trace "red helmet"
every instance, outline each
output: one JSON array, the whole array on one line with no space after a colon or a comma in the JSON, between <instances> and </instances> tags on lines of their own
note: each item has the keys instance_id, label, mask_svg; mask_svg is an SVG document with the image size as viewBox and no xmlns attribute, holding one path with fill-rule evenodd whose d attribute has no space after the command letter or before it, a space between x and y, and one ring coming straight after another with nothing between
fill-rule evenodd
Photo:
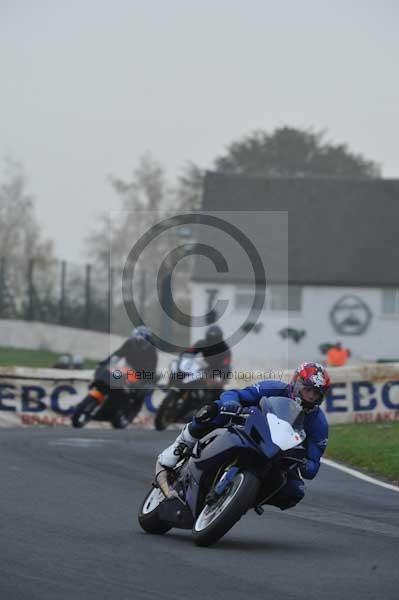
<instances>
[{"instance_id":1,"label":"red helmet","mask_svg":"<svg viewBox=\"0 0 399 600\"><path fill-rule=\"evenodd\" d=\"M321 364L313 362L302 363L295 371L294 375L290 383L291 387L291 392L292 398L299 402L303 408L305 412L310 412L320 405L329 389L331 382L328 372Z\"/></svg>"}]
</instances>

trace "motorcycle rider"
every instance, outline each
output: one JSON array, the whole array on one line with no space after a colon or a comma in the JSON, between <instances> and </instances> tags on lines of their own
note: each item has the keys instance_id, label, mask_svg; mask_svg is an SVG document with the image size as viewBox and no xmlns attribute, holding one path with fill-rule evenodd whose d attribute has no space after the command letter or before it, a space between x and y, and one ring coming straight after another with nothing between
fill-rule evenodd
<instances>
[{"instance_id":1,"label":"motorcycle rider","mask_svg":"<svg viewBox=\"0 0 399 600\"><path fill-rule=\"evenodd\" d=\"M141 325L133 329L130 336L118 349L105 359L98 364L95 375L95 378L107 380L115 395L115 400L123 401L123 397L128 398L129 394L126 390L128 382L137 381L136 374L138 375L138 379L148 386L148 384L154 383L156 378L156 370L158 359L158 354L155 346L152 342L152 333L149 327ZM125 362L124 377L122 377L122 372L119 365L122 358ZM146 395L151 395L151 390L143 394L143 403Z\"/></svg>"},{"instance_id":2,"label":"motorcycle rider","mask_svg":"<svg viewBox=\"0 0 399 600\"><path fill-rule=\"evenodd\" d=\"M281 381L269 380L262 381L246 388L235 390L229 390L221 394L219 400L201 408L190 424L186 425L173 444L166 448L158 457L159 464L168 469L173 469L187 446L191 450L199 439L216 428L225 426L230 418L223 412L238 413L243 407L256 406L262 397L284 396L293 399L302 407L304 414L304 429L306 434L305 447L305 460L299 471L289 471L287 484L276 493L268 502L284 510L295 505L304 497L305 489L303 479L312 479L317 475L320 465L320 459L324 452L328 441L328 425L327 420L320 406L330 386L330 378L325 368L320 363L308 362L302 364L296 369L292 378L288 385Z\"/></svg>"},{"instance_id":3,"label":"motorcycle rider","mask_svg":"<svg viewBox=\"0 0 399 600\"><path fill-rule=\"evenodd\" d=\"M158 358L157 350L155 346L152 342L152 333L149 327L141 324L133 329L130 336L118 349L105 359L98 364L98 368L108 368L117 364L120 359L124 358L128 368L142 374L146 373L149 376L144 379L150 381L155 379L156 370Z\"/></svg>"},{"instance_id":4,"label":"motorcycle rider","mask_svg":"<svg viewBox=\"0 0 399 600\"><path fill-rule=\"evenodd\" d=\"M209 388L208 392L210 396L209 401L216 400L219 396L229 376L232 358L230 348L223 338L223 330L217 325L211 325L207 330L204 339L200 339L188 349L184 352L190 353L195 355L201 353L207 363L207 381Z\"/></svg>"}]
</instances>

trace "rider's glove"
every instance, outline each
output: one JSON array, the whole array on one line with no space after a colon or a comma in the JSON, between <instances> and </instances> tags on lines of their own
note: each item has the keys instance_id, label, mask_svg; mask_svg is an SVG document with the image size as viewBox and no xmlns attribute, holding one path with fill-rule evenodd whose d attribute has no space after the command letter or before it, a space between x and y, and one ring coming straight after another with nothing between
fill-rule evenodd
<instances>
[{"instance_id":1,"label":"rider's glove","mask_svg":"<svg viewBox=\"0 0 399 600\"><path fill-rule=\"evenodd\" d=\"M219 408L216 402L205 405L199 409L195 417L196 421L200 424L204 424L212 422L219 414Z\"/></svg>"},{"instance_id":2,"label":"rider's glove","mask_svg":"<svg viewBox=\"0 0 399 600\"><path fill-rule=\"evenodd\" d=\"M320 463L310 459L305 459L303 466L300 467L301 475L306 479L313 479L317 474L319 469Z\"/></svg>"},{"instance_id":3,"label":"rider's glove","mask_svg":"<svg viewBox=\"0 0 399 600\"><path fill-rule=\"evenodd\" d=\"M300 472L302 476L307 474L307 461L304 457L303 461L303 463L299 468Z\"/></svg>"}]
</instances>

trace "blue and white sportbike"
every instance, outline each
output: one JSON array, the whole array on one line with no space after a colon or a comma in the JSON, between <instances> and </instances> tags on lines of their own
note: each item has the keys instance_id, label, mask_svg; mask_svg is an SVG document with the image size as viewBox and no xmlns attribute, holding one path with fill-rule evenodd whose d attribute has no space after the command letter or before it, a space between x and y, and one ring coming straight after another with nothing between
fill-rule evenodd
<instances>
[{"instance_id":1,"label":"blue and white sportbike","mask_svg":"<svg viewBox=\"0 0 399 600\"><path fill-rule=\"evenodd\" d=\"M300 405L293 400L285 397L262 397L258 406L245 408L239 413L224 413L231 419L226 427L214 430L200 439L190 452L185 446L180 461L174 469L165 469L157 463L155 482L140 507L138 519L141 526L147 533L164 534L172 528L191 529L195 544L208 547L224 536L247 511L253 508L259 514L263 513L263 505L283 488L290 476L300 477L299 468L304 462L304 450L303 445L306 435L303 429L304 414Z\"/></svg>"}]
</instances>

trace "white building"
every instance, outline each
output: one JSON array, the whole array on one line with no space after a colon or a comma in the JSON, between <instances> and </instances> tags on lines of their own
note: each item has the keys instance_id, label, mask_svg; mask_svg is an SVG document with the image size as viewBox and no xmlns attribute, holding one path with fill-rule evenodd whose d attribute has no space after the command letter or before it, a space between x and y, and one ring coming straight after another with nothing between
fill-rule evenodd
<instances>
[{"instance_id":1,"label":"white building","mask_svg":"<svg viewBox=\"0 0 399 600\"><path fill-rule=\"evenodd\" d=\"M220 222L202 223L196 232L197 241L218 251L228 263L226 270L219 256L198 259L193 277L192 299L192 315L203 315L211 308L216 308L218 320L228 339L235 331L252 330L240 340L233 340L234 367L241 369L263 369L289 367L303 360L324 360L320 345L340 341L352 351L352 362L399 358L399 181L379 180L305 179L288 178L276 179L230 176L208 173L205 182L203 209L206 215L216 216ZM256 314L248 314L255 297L253 257L249 258L240 246L248 239L261 257L266 277L264 281L257 272L258 284L257 298L265 306ZM242 233L242 239L234 239L236 229ZM193 338L199 337L200 332L193 328ZM223 221L231 225L226 228L218 225Z\"/></svg>"}]
</instances>

